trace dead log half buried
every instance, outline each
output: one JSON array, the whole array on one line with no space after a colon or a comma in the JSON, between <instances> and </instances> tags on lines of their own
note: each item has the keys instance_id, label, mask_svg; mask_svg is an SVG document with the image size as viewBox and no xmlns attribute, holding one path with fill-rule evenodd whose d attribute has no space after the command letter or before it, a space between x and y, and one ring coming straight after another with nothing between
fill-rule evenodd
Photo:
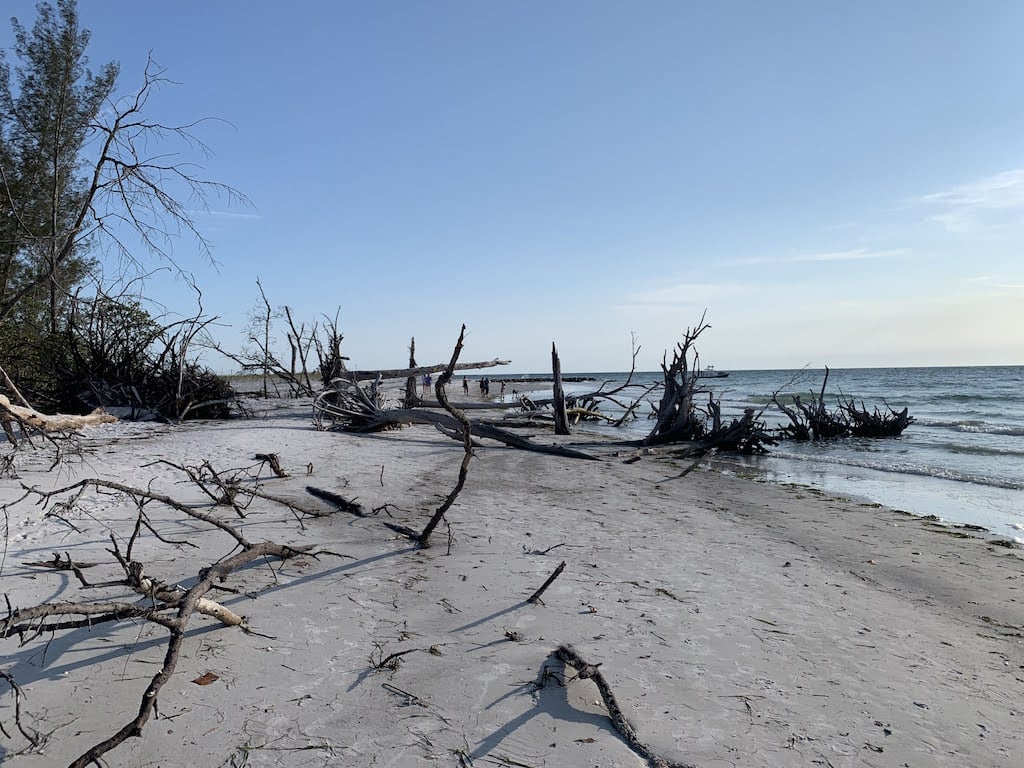
<instances>
[{"instance_id":1,"label":"dead log half buried","mask_svg":"<svg viewBox=\"0 0 1024 768\"><path fill-rule=\"evenodd\" d=\"M341 495L328 490L319 488L312 486L306 486L306 490L310 495L328 502L332 504L340 510L358 517L366 517L368 514L363 507L354 500L348 499Z\"/></svg>"},{"instance_id":2,"label":"dead log half buried","mask_svg":"<svg viewBox=\"0 0 1024 768\"><path fill-rule=\"evenodd\" d=\"M592 664L584 660L572 646L562 645L555 651L555 656L566 665L576 670L579 679L592 679L599 691L612 723L628 746L636 753L648 761L653 768L695 768L691 765L673 762L657 755L646 745L639 740L635 730L626 717L613 692L599 669L600 664Z\"/></svg>"}]
</instances>

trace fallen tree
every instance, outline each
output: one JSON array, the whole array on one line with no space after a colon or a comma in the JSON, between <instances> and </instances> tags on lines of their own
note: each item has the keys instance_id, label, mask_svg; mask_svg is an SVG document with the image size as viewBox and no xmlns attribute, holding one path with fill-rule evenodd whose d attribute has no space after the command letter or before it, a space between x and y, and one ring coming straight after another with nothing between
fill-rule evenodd
<instances>
[{"instance_id":1,"label":"fallen tree","mask_svg":"<svg viewBox=\"0 0 1024 768\"><path fill-rule=\"evenodd\" d=\"M428 424L461 434L461 422L451 415L423 408L384 408L377 389L373 388L368 392L355 382L338 382L338 388L322 392L314 401L314 420L319 429L335 429L348 432L369 433L395 429L407 424ZM471 432L477 437L491 439L514 448L578 459L598 460L596 456L560 445L542 445L490 423L482 421L470 421Z\"/></svg>"},{"instance_id":2,"label":"fallen tree","mask_svg":"<svg viewBox=\"0 0 1024 768\"><path fill-rule=\"evenodd\" d=\"M882 412L876 407L870 412L862 401L859 408L853 399L838 395L836 408L830 409L826 404L825 395L830 369L826 366L820 390L816 395L812 393L808 402L804 403L799 395L791 395L792 407L781 402L777 392L772 395L772 402L789 418L789 424L779 427L779 432L783 437L803 441L812 440L817 441L851 436L877 438L898 436L914 421L906 407L900 413L887 406L887 412Z\"/></svg>"},{"instance_id":3,"label":"fallen tree","mask_svg":"<svg viewBox=\"0 0 1024 768\"><path fill-rule=\"evenodd\" d=\"M631 367L625 381L613 386L606 380L594 391L566 395L561 384L567 381L590 381L588 378L562 376L560 363L553 343L552 398L529 398L522 396L515 402L526 416L526 423L551 420L558 428L560 403L564 402L565 418L565 434L569 434L568 428L583 422L594 422L601 421L619 427L636 418L637 411L647 400L648 396L661 384L641 385L634 383L637 357L641 348L633 337ZM617 416L611 416L600 410L603 403L610 403L622 412ZM517 381L529 381L529 379L513 379L513 383Z\"/></svg>"},{"instance_id":4,"label":"fallen tree","mask_svg":"<svg viewBox=\"0 0 1024 768\"><path fill-rule=\"evenodd\" d=\"M764 453L767 446L775 443L761 417L761 412L748 408L741 418L734 419L727 425L722 423L720 403L699 384L699 358L695 344L700 335L710 327L703 314L696 326L686 329L682 341L677 343L670 363L664 355L661 366L663 377L661 399L654 411L655 424L640 444L644 446L683 443L693 446L693 453L714 449L745 454ZM698 407L696 397L708 393L708 404L705 408Z\"/></svg>"},{"instance_id":5,"label":"fallen tree","mask_svg":"<svg viewBox=\"0 0 1024 768\"><path fill-rule=\"evenodd\" d=\"M859 409L853 400L844 400L840 405L848 419L850 434L856 437L864 437L879 438L899 436L915 419L909 415L908 407L898 412L886 405L887 411L882 413L877 406L870 413L862 401Z\"/></svg>"},{"instance_id":6,"label":"fallen tree","mask_svg":"<svg viewBox=\"0 0 1024 768\"><path fill-rule=\"evenodd\" d=\"M8 397L0 394L0 422L10 437L9 427L13 421L22 426L32 427L45 432L70 431L77 430L87 426L118 421L116 417L107 413L100 408L87 415L58 414L44 414L29 406L12 404Z\"/></svg>"},{"instance_id":7,"label":"fallen tree","mask_svg":"<svg viewBox=\"0 0 1024 768\"><path fill-rule=\"evenodd\" d=\"M111 562L106 565L119 569L122 577L100 583L89 583L83 571L101 564L81 562L55 554L52 560L26 564L30 567L72 572L90 597L81 601L61 599L24 607L8 606L7 616L0 620L0 640L17 637L21 645L37 642L47 644L58 634L90 629L101 624L142 620L165 628L169 633L163 662L142 693L136 715L110 735L85 750L68 767L79 768L101 764L102 757L133 737L138 737L156 711L160 692L174 673L196 613L207 616L225 626L250 631L244 617L207 595L215 587L224 591L227 579L252 563L269 560L285 561L300 556L337 555L308 545L249 541L240 529L213 514L222 501L213 498L206 506L183 502L165 494L112 481L91 478L51 491L24 486L24 495L16 503L32 501L62 521L87 493L119 493L137 508L134 526L123 549L114 530L109 531ZM228 536L230 547L228 554L193 574L183 574L173 582L166 582L146 574L144 563L134 556L144 530L166 545L179 547L196 545L187 540L173 541L158 531L151 518L153 506L162 506ZM42 748L47 736L27 725L19 705L13 716L18 730L33 748ZM273 500L272 496L261 492L256 478L238 484L240 492ZM210 476L195 470L186 473L209 496ZM20 701L20 689L10 673L0 673ZM134 602L119 596L126 586L139 597ZM97 590L106 590L110 597L97 599ZM299 508L290 502L274 500L288 505L295 513Z\"/></svg>"},{"instance_id":8,"label":"fallen tree","mask_svg":"<svg viewBox=\"0 0 1024 768\"><path fill-rule=\"evenodd\" d=\"M566 395L561 386L560 360L554 343L552 349L553 397L549 400L534 400L524 397L511 403L456 403L463 412L478 409L517 409L517 413L508 415L502 426L481 419L470 422L474 437L495 440L511 447L573 458L596 459L593 455L561 445L541 445L510 431L509 426L535 427L539 421L550 421L556 434L569 434L571 426L583 421L603 420L619 427L632 418L651 393L661 388L663 393L655 411L656 423L641 445L689 444L694 452L705 452L711 449L747 454L760 453L776 442L761 419L761 412L752 410L723 424L720 406L713 395L699 385L695 341L709 326L702 317L697 327L687 329L670 362L663 360L663 381L652 385L633 385L638 347L634 342L631 370L624 383L579 395ZM338 429L351 432L376 432L398 428L406 424L431 424L457 439L461 428L459 420L448 413L439 413L415 394L415 376L448 369L440 365L415 365L414 342L410 345L410 368L369 371L349 371L314 399L314 421L319 429ZM406 378L406 387L401 407L394 407L384 400L383 379ZM483 363L457 364L451 371L507 364L499 359ZM611 402L623 411L618 417L607 415L598 410L603 401ZM695 396L707 393L708 404L699 407ZM372 381L367 388L359 382ZM632 389L632 398L623 395Z\"/></svg>"},{"instance_id":9,"label":"fallen tree","mask_svg":"<svg viewBox=\"0 0 1024 768\"><path fill-rule=\"evenodd\" d=\"M408 378L443 372L447 369L447 364L438 364L392 369L362 370L346 371L341 380L359 382L380 379ZM512 361L495 358L488 361L465 363L458 363L453 370L474 370L507 365Z\"/></svg>"},{"instance_id":10,"label":"fallen tree","mask_svg":"<svg viewBox=\"0 0 1024 768\"><path fill-rule=\"evenodd\" d=\"M486 362L458 363L465 331L464 325L453 357L447 364L415 365L415 339L410 344L410 368L367 371L346 371L343 376L334 379L331 387L317 394L313 403L314 423L318 429L335 429L349 432L370 433L396 429L407 424L429 424L461 442L467 429L477 437L491 439L515 448L565 457L598 460L595 456L573 449L556 445L541 445L489 422L469 421L463 411L478 406L489 407L486 403L449 403L446 390L455 371L507 365L509 361L496 358ZM442 373L435 384L436 404L446 412L441 412L415 395L417 377L436 372ZM382 385L384 379L406 379L401 407L390 407L385 399ZM366 380L371 382L367 388L362 385Z\"/></svg>"}]
</instances>

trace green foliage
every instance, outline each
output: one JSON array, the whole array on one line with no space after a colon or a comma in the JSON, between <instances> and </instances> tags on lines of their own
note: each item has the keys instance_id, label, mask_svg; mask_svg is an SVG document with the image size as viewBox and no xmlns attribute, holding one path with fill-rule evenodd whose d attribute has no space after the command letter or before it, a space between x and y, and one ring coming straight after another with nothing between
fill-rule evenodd
<instances>
[{"instance_id":1,"label":"green foliage","mask_svg":"<svg viewBox=\"0 0 1024 768\"><path fill-rule=\"evenodd\" d=\"M52 398L60 410L80 411L99 406L129 409L129 417L159 417L171 420L186 418L227 418L236 395L226 381L197 363L188 361L182 344L183 328L193 322L188 320L163 326L135 298L100 295L91 299L76 301L66 315L60 340L49 353L62 362L52 380Z\"/></svg>"},{"instance_id":2,"label":"green foliage","mask_svg":"<svg viewBox=\"0 0 1024 768\"><path fill-rule=\"evenodd\" d=\"M160 326L136 300L102 297L82 303L75 297L97 266L90 253L101 237L134 266L141 262L128 250L126 237L136 239L149 254L170 259L168 242L178 233L196 236L200 252L209 253L190 216L190 210L204 205L208 192L245 200L229 187L195 178L187 160L175 163L157 146L173 140L205 152L205 145L189 132L195 121L177 127L147 120L142 113L154 88L164 81L161 70L150 60L135 96L113 99L119 67L111 62L93 72L88 65L89 32L80 28L76 0L38 3L36 21L30 30L13 18L14 43L10 52L0 51L0 363L37 407L74 411L89 405L128 405L136 412L150 410L175 419L196 411L195 404L204 400L224 400L234 395L217 377L185 359L186 345L173 329ZM170 181L189 195L189 208L182 204L167 187Z\"/></svg>"},{"instance_id":3,"label":"green foliage","mask_svg":"<svg viewBox=\"0 0 1024 768\"><path fill-rule=\"evenodd\" d=\"M81 154L94 132L96 117L113 90L118 72L116 64L107 64L95 75L88 69L85 51L91 35L79 27L75 0L58 0L56 7L40 2L37 19L30 31L13 18L15 66L0 51L0 165L3 199L0 205L0 320L10 315L21 301L44 304L45 312L35 319L48 325L50 334L56 333L58 319L75 286L88 274L92 264L85 254L82 238L90 179L83 173Z\"/></svg>"}]
</instances>

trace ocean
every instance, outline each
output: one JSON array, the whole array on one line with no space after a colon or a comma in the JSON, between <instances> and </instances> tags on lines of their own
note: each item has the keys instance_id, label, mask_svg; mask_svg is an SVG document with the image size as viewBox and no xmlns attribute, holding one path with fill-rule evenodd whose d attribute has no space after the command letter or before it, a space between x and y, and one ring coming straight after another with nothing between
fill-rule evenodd
<instances>
[{"instance_id":1,"label":"ocean","mask_svg":"<svg viewBox=\"0 0 1024 768\"><path fill-rule=\"evenodd\" d=\"M914 421L899 438L877 439L848 438L823 442L783 441L764 456L719 458L713 463L717 470L774 482L805 485L845 497L863 499L924 516L933 515L949 523L982 526L993 533L1024 544L1024 366L972 367L832 369L824 398L832 408L837 393L872 408L908 409ZM781 401L790 405L790 395L818 394L824 374L823 369L787 370L728 371L727 378L701 379L701 384L721 401L723 421L742 413L745 408L763 409L763 420L771 427L789 422L770 401L777 390ZM577 427L582 432L614 433L633 438L643 437L653 425L645 406L637 419L621 429L590 423ZM625 381L626 373L576 373L564 375L594 379L565 385L567 394L592 391L605 381L609 388ZM539 384L524 384L516 388L543 398L551 394ZM660 373L634 374L637 384L660 380ZM601 409L612 416L615 407L605 404Z\"/></svg>"}]
</instances>

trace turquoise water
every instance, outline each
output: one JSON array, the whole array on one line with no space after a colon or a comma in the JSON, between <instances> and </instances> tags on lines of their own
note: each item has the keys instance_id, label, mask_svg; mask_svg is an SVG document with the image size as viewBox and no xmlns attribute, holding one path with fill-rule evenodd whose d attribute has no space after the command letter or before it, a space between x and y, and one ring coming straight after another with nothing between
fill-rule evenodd
<instances>
[{"instance_id":1,"label":"turquoise water","mask_svg":"<svg viewBox=\"0 0 1024 768\"><path fill-rule=\"evenodd\" d=\"M1024 366L924 368L834 369L829 376L825 401L834 406L837 393L872 408L908 409L915 422L898 438L875 440L851 438L820 443L781 442L767 456L730 458L722 469L758 474L771 481L807 484L833 493L862 498L921 515L935 515L950 522L983 525L991 532L1024 542ZM770 401L775 391L787 405L791 394L806 395L820 391L824 370L730 371L727 378L701 380L703 386L720 400L724 419L739 414L747 407L763 410L763 418L771 427L788 421ZM622 383L626 374L580 374L597 380L565 386L568 393L590 392L603 382ZM624 430L631 437L643 437L652 426L645 409ZM647 373L633 377L639 383L659 380L659 374ZM606 432L610 428L587 425L586 429Z\"/></svg>"}]
</instances>

